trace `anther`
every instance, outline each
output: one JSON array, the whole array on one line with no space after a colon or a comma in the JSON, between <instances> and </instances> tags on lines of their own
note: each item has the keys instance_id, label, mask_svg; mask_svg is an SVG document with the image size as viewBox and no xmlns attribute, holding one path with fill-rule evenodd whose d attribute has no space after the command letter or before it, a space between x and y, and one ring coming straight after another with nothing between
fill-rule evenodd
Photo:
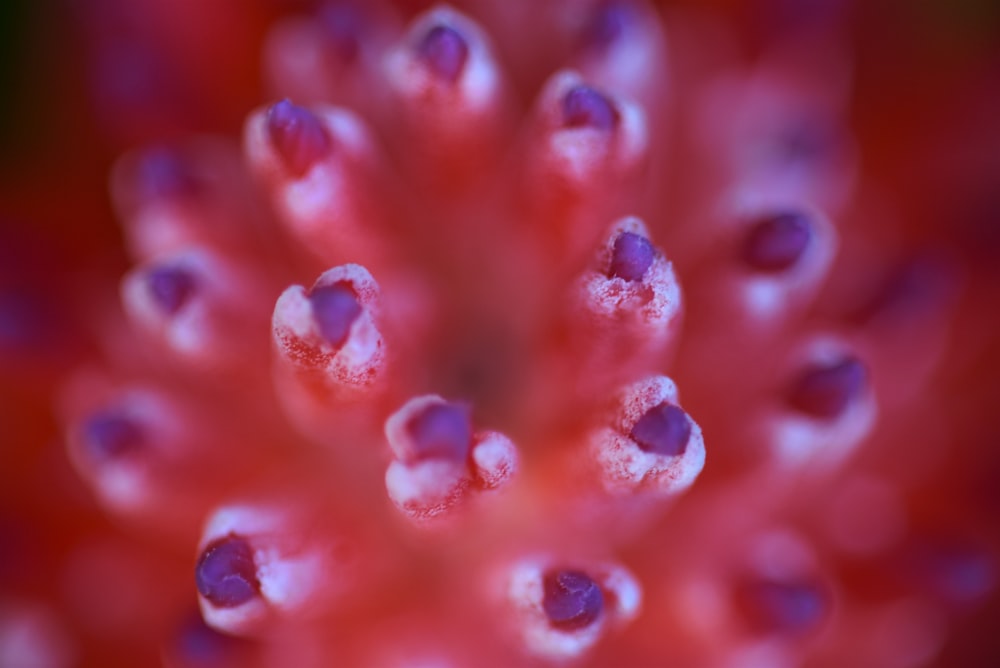
<instances>
[{"instance_id":1,"label":"anther","mask_svg":"<svg viewBox=\"0 0 1000 668\"><path fill-rule=\"evenodd\" d=\"M181 268L169 266L165 266L154 269L147 274L146 281L148 290L153 300L166 315L176 315L189 300L197 286L197 282L191 273Z\"/></svg>"},{"instance_id":2,"label":"anther","mask_svg":"<svg viewBox=\"0 0 1000 668\"><path fill-rule=\"evenodd\" d=\"M577 85L572 88L563 96L561 105L563 126L569 128L576 128L589 127L600 130L607 131L613 130L618 121L618 113L614 106L605 95L586 85Z\"/></svg>"},{"instance_id":3,"label":"anther","mask_svg":"<svg viewBox=\"0 0 1000 668\"><path fill-rule=\"evenodd\" d=\"M431 404L407 422L406 428L415 450L415 457L422 460L438 458L456 461L463 461L467 458L472 440L472 428L470 411L467 406L451 403Z\"/></svg>"},{"instance_id":4,"label":"anther","mask_svg":"<svg viewBox=\"0 0 1000 668\"><path fill-rule=\"evenodd\" d=\"M812 231L808 218L801 213L789 212L766 217L753 223L744 241L741 251L741 258L746 265L755 270L767 273L775 273L785 271L797 263L806 250L812 238Z\"/></svg>"},{"instance_id":5,"label":"anther","mask_svg":"<svg viewBox=\"0 0 1000 668\"><path fill-rule=\"evenodd\" d=\"M347 282L339 282L329 285L320 286L312 289L308 295L313 317L323 338L332 346L338 348L343 345L349 335L351 326L362 312L362 308L358 301L357 295Z\"/></svg>"},{"instance_id":6,"label":"anther","mask_svg":"<svg viewBox=\"0 0 1000 668\"><path fill-rule=\"evenodd\" d=\"M630 436L643 451L666 456L678 456L684 454L691 434L691 423L686 413L677 406L664 402L650 409L636 422L631 431Z\"/></svg>"},{"instance_id":7,"label":"anther","mask_svg":"<svg viewBox=\"0 0 1000 668\"><path fill-rule=\"evenodd\" d=\"M825 617L829 607L828 594L817 582L807 581L750 580L738 585L735 593L736 605L751 627L758 632L797 634L808 632L819 626Z\"/></svg>"},{"instance_id":8,"label":"anther","mask_svg":"<svg viewBox=\"0 0 1000 668\"><path fill-rule=\"evenodd\" d=\"M604 596L599 585L589 576L583 572L572 570L560 570L546 573L543 580L544 595L542 606L551 625L557 629L570 631L584 628L593 624L602 613L604 606Z\"/></svg>"},{"instance_id":9,"label":"anther","mask_svg":"<svg viewBox=\"0 0 1000 668\"><path fill-rule=\"evenodd\" d=\"M259 594L260 586L254 561L252 548L245 539L233 533L209 544L201 554L196 567L196 584L200 594L215 606L221 608L234 608L249 601Z\"/></svg>"},{"instance_id":10,"label":"anther","mask_svg":"<svg viewBox=\"0 0 1000 668\"><path fill-rule=\"evenodd\" d=\"M431 29L417 47L417 55L428 68L442 80L452 83L456 81L464 69L468 56L469 49L465 40L457 31L450 27L439 25Z\"/></svg>"},{"instance_id":11,"label":"anther","mask_svg":"<svg viewBox=\"0 0 1000 668\"><path fill-rule=\"evenodd\" d=\"M643 236L630 232L622 232L615 241L613 248L611 262L608 272L609 277L617 277L632 282L640 282L653 262L655 253L650 241Z\"/></svg>"},{"instance_id":12,"label":"anther","mask_svg":"<svg viewBox=\"0 0 1000 668\"><path fill-rule=\"evenodd\" d=\"M94 458L102 461L116 459L130 454L140 450L143 444L143 435L141 430L133 421L114 412L107 411L93 415L83 426L82 431L83 441L87 450Z\"/></svg>"},{"instance_id":13,"label":"anther","mask_svg":"<svg viewBox=\"0 0 1000 668\"><path fill-rule=\"evenodd\" d=\"M862 362L853 357L847 357L833 363L825 364L815 364L803 371L793 385L787 398L790 405L795 409L812 417L829 420L839 417L862 392L867 380L867 371Z\"/></svg>"},{"instance_id":14,"label":"anther","mask_svg":"<svg viewBox=\"0 0 1000 668\"><path fill-rule=\"evenodd\" d=\"M297 177L303 176L315 164L327 156L331 149L331 141L319 118L306 109L295 105L286 99L272 105L267 112L267 128L270 139L288 170Z\"/></svg>"}]
</instances>

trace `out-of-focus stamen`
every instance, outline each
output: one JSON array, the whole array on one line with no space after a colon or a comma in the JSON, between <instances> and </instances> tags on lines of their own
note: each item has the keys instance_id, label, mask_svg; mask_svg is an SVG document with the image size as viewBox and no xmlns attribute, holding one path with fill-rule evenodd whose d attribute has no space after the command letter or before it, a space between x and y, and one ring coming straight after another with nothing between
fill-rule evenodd
<instances>
[{"instance_id":1,"label":"out-of-focus stamen","mask_svg":"<svg viewBox=\"0 0 1000 668\"><path fill-rule=\"evenodd\" d=\"M444 80L452 83L456 81L465 65L469 50L464 38L454 29L448 26L438 25L431 29L417 47L417 52L419 57L431 71Z\"/></svg>"},{"instance_id":2,"label":"out-of-focus stamen","mask_svg":"<svg viewBox=\"0 0 1000 668\"><path fill-rule=\"evenodd\" d=\"M598 91L586 85L578 85L568 90L562 99L562 121L564 126L568 128L588 127L605 131L613 130L618 121L618 113L607 97Z\"/></svg>"},{"instance_id":3,"label":"out-of-focus stamen","mask_svg":"<svg viewBox=\"0 0 1000 668\"><path fill-rule=\"evenodd\" d=\"M82 438L87 447L87 451L98 460L106 460L126 456L142 448L144 440L141 428L132 420L115 412L102 412L93 416L83 425Z\"/></svg>"},{"instance_id":4,"label":"out-of-focus stamen","mask_svg":"<svg viewBox=\"0 0 1000 668\"><path fill-rule=\"evenodd\" d=\"M802 371L790 390L788 396L789 405L805 414L819 419L832 420L841 415L851 403L859 398L867 381L866 367L857 358L848 357L831 363L816 364Z\"/></svg>"},{"instance_id":5,"label":"out-of-focus stamen","mask_svg":"<svg viewBox=\"0 0 1000 668\"><path fill-rule=\"evenodd\" d=\"M769 273L785 271L794 265L801 258L812 238L811 228L808 220L805 216L795 213L782 213L759 220L752 225L744 241L741 257L744 263L755 270Z\"/></svg>"}]
</instances>

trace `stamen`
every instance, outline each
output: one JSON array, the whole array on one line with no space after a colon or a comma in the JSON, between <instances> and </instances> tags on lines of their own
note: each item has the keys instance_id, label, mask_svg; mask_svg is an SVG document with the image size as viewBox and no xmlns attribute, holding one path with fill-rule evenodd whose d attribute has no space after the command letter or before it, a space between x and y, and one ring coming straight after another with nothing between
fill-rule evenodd
<instances>
[{"instance_id":1,"label":"stamen","mask_svg":"<svg viewBox=\"0 0 1000 668\"><path fill-rule=\"evenodd\" d=\"M630 18L630 11L625 2L613 0L601 3L592 16L584 31L584 41L585 45L597 48L606 48L614 44L626 31Z\"/></svg>"},{"instance_id":2,"label":"stamen","mask_svg":"<svg viewBox=\"0 0 1000 668\"><path fill-rule=\"evenodd\" d=\"M805 370L794 384L788 396L788 401L793 408L812 417L830 420L839 417L861 393L867 381L867 369L857 358L848 357L831 364L816 364Z\"/></svg>"},{"instance_id":3,"label":"stamen","mask_svg":"<svg viewBox=\"0 0 1000 668\"><path fill-rule=\"evenodd\" d=\"M142 448L144 441L142 430L131 420L113 412L102 412L91 417L83 426L83 441L89 453L96 459L103 461L115 459L134 453Z\"/></svg>"},{"instance_id":4,"label":"stamen","mask_svg":"<svg viewBox=\"0 0 1000 668\"><path fill-rule=\"evenodd\" d=\"M274 147L281 157L287 169L297 177L303 176L315 164L327 156L331 149L331 141L320 121L313 113L304 108L296 106L286 99L271 106L267 113L267 130Z\"/></svg>"},{"instance_id":5,"label":"stamen","mask_svg":"<svg viewBox=\"0 0 1000 668\"><path fill-rule=\"evenodd\" d=\"M406 428L414 446L416 459L427 459L440 458L463 462L467 457L472 440L472 428L470 410L468 406L451 403L430 405L423 411L408 421Z\"/></svg>"},{"instance_id":6,"label":"stamen","mask_svg":"<svg viewBox=\"0 0 1000 668\"><path fill-rule=\"evenodd\" d=\"M609 277L618 277L631 282L640 282L652 263L655 255L654 250L649 240L640 235L630 232L622 232L614 242L611 264L608 273Z\"/></svg>"},{"instance_id":7,"label":"stamen","mask_svg":"<svg viewBox=\"0 0 1000 668\"><path fill-rule=\"evenodd\" d=\"M781 213L758 221L753 224L744 242L741 253L742 261L755 270L767 273L775 273L784 271L795 265L804 253L812 238L812 232L808 217L799 213Z\"/></svg>"},{"instance_id":8,"label":"stamen","mask_svg":"<svg viewBox=\"0 0 1000 668\"><path fill-rule=\"evenodd\" d=\"M750 580L737 586L735 604L749 624L758 632L800 634L813 630L821 624L829 609L828 595L819 583L811 581L800 581Z\"/></svg>"},{"instance_id":9,"label":"stamen","mask_svg":"<svg viewBox=\"0 0 1000 668\"><path fill-rule=\"evenodd\" d=\"M464 38L454 28L439 25L431 29L420 43L417 49L417 55L430 70L443 80L452 83L456 81L464 69L468 56L469 48Z\"/></svg>"},{"instance_id":10,"label":"stamen","mask_svg":"<svg viewBox=\"0 0 1000 668\"><path fill-rule=\"evenodd\" d=\"M546 573L543 580L544 594L542 605L551 625L560 629L570 631L587 627L594 623L603 611L604 597L600 587L592 578L583 572L571 570L561 570Z\"/></svg>"},{"instance_id":11,"label":"stamen","mask_svg":"<svg viewBox=\"0 0 1000 668\"><path fill-rule=\"evenodd\" d=\"M360 7L355 2L339 2L332 4L327 4L320 11L318 17L321 24L325 30L330 45L342 62L349 65L355 62L361 49L361 35L366 25L365 17Z\"/></svg>"},{"instance_id":12,"label":"stamen","mask_svg":"<svg viewBox=\"0 0 1000 668\"><path fill-rule=\"evenodd\" d=\"M309 301L312 308L313 317L322 335L329 344L337 348L343 345L349 335L351 326L363 310L356 294L347 282L339 282L334 284L316 287L309 294Z\"/></svg>"},{"instance_id":13,"label":"stamen","mask_svg":"<svg viewBox=\"0 0 1000 668\"><path fill-rule=\"evenodd\" d=\"M570 89L564 96L562 100L562 123L564 127L571 128L589 127L600 130L609 131L614 129L618 121L618 112L610 101L601 93L587 85L577 85Z\"/></svg>"},{"instance_id":14,"label":"stamen","mask_svg":"<svg viewBox=\"0 0 1000 668\"><path fill-rule=\"evenodd\" d=\"M147 287L151 296L160 309L167 315L175 315L187 303L197 287L197 282L192 274L181 268L168 266L156 268L149 272L146 277Z\"/></svg>"},{"instance_id":15,"label":"stamen","mask_svg":"<svg viewBox=\"0 0 1000 668\"><path fill-rule=\"evenodd\" d=\"M631 430L630 436L645 452L669 456L679 456L685 452L691 433L691 423L685 412L677 406L664 402L652 408L641 417Z\"/></svg>"},{"instance_id":16,"label":"stamen","mask_svg":"<svg viewBox=\"0 0 1000 668\"><path fill-rule=\"evenodd\" d=\"M154 199L187 196L196 193L200 185L179 151L163 146L147 149L140 157L135 168L135 181L137 189L142 196Z\"/></svg>"},{"instance_id":17,"label":"stamen","mask_svg":"<svg viewBox=\"0 0 1000 668\"><path fill-rule=\"evenodd\" d=\"M252 549L245 539L233 533L209 544L202 553L196 568L196 583L199 593L218 608L231 608L239 606L249 601L259 594L260 588Z\"/></svg>"}]
</instances>

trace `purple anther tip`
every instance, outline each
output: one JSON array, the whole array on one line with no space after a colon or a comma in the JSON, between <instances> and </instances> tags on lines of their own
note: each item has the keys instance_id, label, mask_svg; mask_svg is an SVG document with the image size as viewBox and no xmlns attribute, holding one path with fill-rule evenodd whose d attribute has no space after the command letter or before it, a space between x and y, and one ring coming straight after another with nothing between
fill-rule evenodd
<instances>
[{"instance_id":1,"label":"purple anther tip","mask_svg":"<svg viewBox=\"0 0 1000 668\"><path fill-rule=\"evenodd\" d=\"M189 196L197 192L199 184L189 165L178 151L162 146L147 149L140 157L136 165L135 178L136 186L142 196L153 199L171 198Z\"/></svg>"},{"instance_id":2,"label":"purple anther tip","mask_svg":"<svg viewBox=\"0 0 1000 668\"><path fill-rule=\"evenodd\" d=\"M82 428L82 441L88 453L96 459L103 461L122 457L141 449L144 440L141 428L133 421L114 412L101 412L90 417L84 424Z\"/></svg>"},{"instance_id":3,"label":"purple anther tip","mask_svg":"<svg viewBox=\"0 0 1000 668\"><path fill-rule=\"evenodd\" d=\"M829 606L828 594L818 583L809 581L783 582L767 580L746 581L738 586L736 592L736 604L749 625L759 632L776 632L790 634L800 634L817 628L826 616Z\"/></svg>"},{"instance_id":4,"label":"purple anther tip","mask_svg":"<svg viewBox=\"0 0 1000 668\"><path fill-rule=\"evenodd\" d=\"M579 85L570 89L564 96L562 100L562 120L563 126L568 128L589 127L605 131L612 131L618 122L618 112L606 96L591 87L584 85Z\"/></svg>"},{"instance_id":5,"label":"purple anther tip","mask_svg":"<svg viewBox=\"0 0 1000 668\"><path fill-rule=\"evenodd\" d=\"M267 113L267 129L271 140L289 172L298 177L302 176L315 164L327 156L331 149L331 141L319 118L306 109L295 105L286 99L272 105Z\"/></svg>"},{"instance_id":6,"label":"purple anther tip","mask_svg":"<svg viewBox=\"0 0 1000 668\"><path fill-rule=\"evenodd\" d=\"M174 315L186 304L196 289L196 281L192 274L182 268L167 266L154 269L148 273L146 279L149 292L157 306L167 315Z\"/></svg>"},{"instance_id":7,"label":"purple anther tip","mask_svg":"<svg viewBox=\"0 0 1000 668\"><path fill-rule=\"evenodd\" d=\"M664 402L650 409L636 422L630 433L630 438L635 441L642 450L648 453L669 456L679 456L685 452L691 433L691 423L686 413L677 406Z\"/></svg>"},{"instance_id":8,"label":"purple anther tip","mask_svg":"<svg viewBox=\"0 0 1000 668\"><path fill-rule=\"evenodd\" d=\"M584 628L595 622L602 612L604 604L604 598L602 590L594 580L583 572L570 570L548 572L543 579L544 594L542 604L545 613L551 625L556 628L569 631Z\"/></svg>"},{"instance_id":9,"label":"purple anther tip","mask_svg":"<svg viewBox=\"0 0 1000 668\"><path fill-rule=\"evenodd\" d=\"M631 18L631 9L626 3L619 0L612 0L600 4L596 9L586 27L584 34L585 45L600 48L604 48L616 42L624 33Z\"/></svg>"},{"instance_id":10,"label":"purple anther tip","mask_svg":"<svg viewBox=\"0 0 1000 668\"><path fill-rule=\"evenodd\" d=\"M351 326L362 312L362 308L358 301L358 297L349 284L341 282L314 288L308 296L312 310L313 318L323 337L331 346L339 348L345 343L350 333Z\"/></svg>"},{"instance_id":11,"label":"purple anther tip","mask_svg":"<svg viewBox=\"0 0 1000 668\"><path fill-rule=\"evenodd\" d=\"M613 248L611 262L608 273L609 277L617 277L632 282L640 282L654 261L654 250L649 240L642 236L631 232L623 232L616 238Z\"/></svg>"},{"instance_id":12,"label":"purple anther tip","mask_svg":"<svg viewBox=\"0 0 1000 668\"><path fill-rule=\"evenodd\" d=\"M216 607L225 608L237 607L249 601L259 593L259 581L251 547L245 539L231 534L208 545L199 557L196 568L196 584L198 592Z\"/></svg>"},{"instance_id":13,"label":"purple anther tip","mask_svg":"<svg viewBox=\"0 0 1000 668\"><path fill-rule=\"evenodd\" d=\"M409 420L406 427L413 444L416 459L448 459L454 461L464 461L468 455L472 440L472 428L470 411L468 407L462 404L446 403L444 404L432 404Z\"/></svg>"},{"instance_id":14,"label":"purple anther tip","mask_svg":"<svg viewBox=\"0 0 1000 668\"><path fill-rule=\"evenodd\" d=\"M741 254L743 262L752 269L767 273L776 273L784 271L795 265L804 253L812 238L812 231L809 219L803 214L789 212L766 217L753 223L744 241Z\"/></svg>"},{"instance_id":15,"label":"purple anther tip","mask_svg":"<svg viewBox=\"0 0 1000 668\"><path fill-rule=\"evenodd\" d=\"M449 26L437 25L429 31L417 47L417 54L420 59L436 76L445 81L452 83L456 81L463 70L467 60L469 50L466 40L455 30Z\"/></svg>"},{"instance_id":16,"label":"purple anther tip","mask_svg":"<svg viewBox=\"0 0 1000 668\"><path fill-rule=\"evenodd\" d=\"M196 666L231 665L232 659L237 658L251 645L250 641L221 633L205 624L200 613L196 613L186 620L178 629L174 637L174 647L179 656Z\"/></svg>"},{"instance_id":17,"label":"purple anther tip","mask_svg":"<svg viewBox=\"0 0 1000 668\"><path fill-rule=\"evenodd\" d=\"M846 409L850 403L860 395L867 381L867 369L857 358L849 357L831 364L814 365L803 371L794 384L788 397L788 401L793 408L812 417L823 419L833 419L839 417Z\"/></svg>"},{"instance_id":18,"label":"purple anther tip","mask_svg":"<svg viewBox=\"0 0 1000 668\"><path fill-rule=\"evenodd\" d=\"M360 7L355 2L339 2L326 5L319 11L319 19L328 37L332 48L343 63L350 64L356 60L361 46L361 37L366 27L365 17Z\"/></svg>"}]
</instances>

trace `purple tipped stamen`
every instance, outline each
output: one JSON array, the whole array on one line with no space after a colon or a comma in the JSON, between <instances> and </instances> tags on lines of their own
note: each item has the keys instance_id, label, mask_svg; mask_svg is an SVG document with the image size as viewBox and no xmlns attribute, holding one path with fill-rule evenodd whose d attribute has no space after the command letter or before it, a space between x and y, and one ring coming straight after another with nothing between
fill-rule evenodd
<instances>
[{"instance_id":1,"label":"purple tipped stamen","mask_svg":"<svg viewBox=\"0 0 1000 668\"><path fill-rule=\"evenodd\" d=\"M472 427L469 407L459 404L446 403L430 405L420 413L409 420L406 426L414 447L416 459L448 459L454 461L463 461L467 458L472 442Z\"/></svg>"},{"instance_id":2,"label":"purple tipped stamen","mask_svg":"<svg viewBox=\"0 0 1000 668\"><path fill-rule=\"evenodd\" d=\"M417 48L417 55L429 70L442 80L452 83L456 81L464 69L468 56L469 49L466 41L457 31L450 27L438 25L431 29L422 40Z\"/></svg>"},{"instance_id":3,"label":"purple tipped stamen","mask_svg":"<svg viewBox=\"0 0 1000 668\"><path fill-rule=\"evenodd\" d=\"M611 262L608 273L608 277L617 277L632 282L639 282L653 263L654 257L654 250L649 240L642 236L631 232L623 232L617 238L614 243Z\"/></svg>"},{"instance_id":4,"label":"purple tipped stamen","mask_svg":"<svg viewBox=\"0 0 1000 668\"><path fill-rule=\"evenodd\" d=\"M586 28L584 35L585 45L599 48L605 48L611 45L621 38L627 28L630 18L630 8L622 2L613 0L601 4L596 10Z\"/></svg>"},{"instance_id":5,"label":"purple tipped stamen","mask_svg":"<svg viewBox=\"0 0 1000 668\"><path fill-rule=\"evenodd\" d=\"M314 320L322 336L331 346L338 348L346 342L350 334L350 330L352 325L362 312L362 308L355 293L348 283L341 282L335 284L316 287L308 294Z\"/></svg>"},{"instance_id":6,"label":"purple tipped stamen","mask_svg":"<svg viewBox=\"0 0 1000 668\"><path fill-rule=\"evenodd\" d=\"M270 139L289 172L298 177L302 176L328 155L331 149L331 140L318 117L306 109L295 105L286 99L274 104L267 112L267 128Z\"/></svg>"},{"instance_id":7,"label":"purple tipped stamen","mask_svg":"<svg viewBox=\"0 0 1000 668\"><path fill-rule=\"evenodd\" d=\"M736 605L750 626L758 632L796 634L807 632L818 627L828 612L829 602L826 592L817 582L782 582L766 580L745 582L736 588Z\"/></svg>"},{"instance_id":8,"label":"purple tipped stamen","mask_svg":"<svg viewBox=\"0 0 1000 668\"><path fill-rule=\"evenodd\" d=\"M602 613L604 602L603 592L595 581L586 574L578 571L567 570L547 573L543 580L544 595L542 605L550 624L556 628L569 631L581 629L593 624Z\"/></svg>"},{"instance_id":9,"label":"purple tipped stamen","mask_svg":"<svg viewBox=\"0 0 1000 668\"><path fill-rule=\"evenodd\" d=\"M679 456L685 452L691 433L691 423L686 413L677 406L664 402L650 409L636 422L630 433L630 437L644 452L667 456Z\"/></svg>"},{"instance_id":10,"label":"purple tipped stamen","mask_svg":"<svg viewBox=\"0 0 1000 668\"><path fill-rule=\"evenodd\" d=\"M360 8L353 2L326 5L320 10L319 19L329 39L329 43L339 59L345 64L351 64L357 59L361 44L361 37L366 27L365 17Z\"/></svg>"},{"instance_id":11,"label":"purple tipped stamen","mask_svg":"<svg viewBox=\"0 0 1000 668\"><path fill-rule=\"evenodd\" d=\"M133 421L113 412L103 412L92 416L82 427L82 441L87 451L96 459L102 461L116 459L134 453L142 448L144 439L142 431Z\"/></svg>"},{"instance_id":12,"label":"purple tipped stamen","mask_svg":"<svg viewBox=\"0 0 1000 668\"><path fill-rule=\"evenodd\" d=\"M166 147L155 147L144 152L136 165L135 180L139 192L145 197L156 199L189 196L197 192L199 185L189 166L178 152Z\"/></svg>"},{"instance_id":13,"label":"purple tipped stamen","mask_svg":"<svg viewBox=\"0 0 1000 668\"><path fill-rule=\"evenodd\" d=\"M173 645L178 655L195 666L226 665L239 665L233 663L233 659L241 658L243 653L251 646L251 641L224 634L208 626L203 620L201 614L194 614L184 622L175 635Z\"/></svg>"},{"instance_id":14,"label":"purple tipped stamen","mask_svg":"<svg viewBox=\"0 0 1000 668\"><path fill-rule=\"evenodd\" d=\"M257 576L257 570L250 545L244 538L231 534L208 545L202 553L196 567L196 583L198 591L216 607L225 608L237 607L249 601L259 594L260 585Z\"/></svg>"},{"instance_id":15,"label":"purple tipped stamen","mask_svg":"<svg viewBox=\"0 0 1000 668\"><path fill-rule=\"evenodd\" d=\"M605 131L612 131L618 122L618 113L613 104L603 94L588 86L579 85L570 89L564 96L562 100L562 122L564 127L573 128L588 127Z\"/></svg>"},{"instance_id":16,"label":"purple tipped stamen","mask_svg":"<svg viewBox=\"0 0 1000 668\"><path fill-rule=\"evenodd\" d=\"M839 417L862 392L867 381L867 369L857 358L849 357L832 364L815 365L805 370L794 384L788 397L788 401L793 408L807 415L822 419L833 419Z\"/></svg>"},{"instance_id":17,"label":"purple tipped stamen","mask_svg":"<svg viewBox=\"0 0 1000 668\"><path fill-rule=\"evenodd\" d=\"M752 225L742 247L742 260L749 267L760 272L773 273L786 271L797 263L804 253L812 238L812 232L808 217L798 213L782 213L759 220Z\"/></svg>"},{"instance_id":18,"label":"purple tipped stamen","mask_svg":"<svg viewBox=\"0 0 1000 668\"><path fill-rule=\"evenodd\" d=\"M149 292L153 300L165 315L175 315L190 299L196 288L196 281L193 275L186 270L176 267L159 267L148 273L146 279Z\"/></svg>"}]
</instances>

